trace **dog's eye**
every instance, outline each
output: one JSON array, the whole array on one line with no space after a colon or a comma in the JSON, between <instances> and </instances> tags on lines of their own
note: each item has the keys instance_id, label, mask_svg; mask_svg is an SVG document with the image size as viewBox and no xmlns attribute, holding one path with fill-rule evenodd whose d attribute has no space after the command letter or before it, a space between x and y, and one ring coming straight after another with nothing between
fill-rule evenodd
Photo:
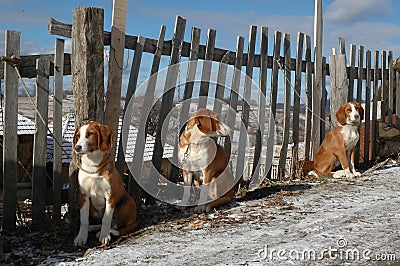
<instances>
[{"instance_id":1,"label":"dog's eye","mask_svg":"<svg viewBox=\"0 0 400 266\"><path fill-rule=\"evenodd\" d=\"M88 132L87 135L89 136L91 136L95 133L91 132Z\"/></svg>"}]
</instances>

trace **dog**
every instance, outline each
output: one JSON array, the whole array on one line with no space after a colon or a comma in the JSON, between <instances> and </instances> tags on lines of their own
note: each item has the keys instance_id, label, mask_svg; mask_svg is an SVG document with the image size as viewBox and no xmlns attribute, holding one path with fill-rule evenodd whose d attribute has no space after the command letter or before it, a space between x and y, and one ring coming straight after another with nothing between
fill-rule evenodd
<instances>
[{"instance_id":1,"label":"dog","mask_svg":"<svg viewBox=\"0 0 400 266\"><path fill-rule=\"evenodd\" d=\"M188 203L190 199L191 189L193 183L195 187L200 188L199 204L195 209L196 212L207 212L218 206L226 204L232 201L234 194L234 178L228 166L228 157L224 149L212 139L212 137L229 136L230 132L229 127L220 121L218 114L208 109L201 108L191 116L179 139L178 150L178 158L182 168L184 183L184 188L182 200L183 203Z\"/></svg>"},{"instance_id":2,"label":"dog","mask_svg":"<svg viewBox=\"0 0 400 266\"><path fill-rule=\"evenodd\" d=\"M81 162L79 166L78 179L79 184L80 226L79 232L74 241L75 246L82 246L86 244L89 231L100 230L99 235L99 242L103 244L109 244L111 239L111 235L116 236L122 235L133 231L139 226L139 220L137 217L136 204L135 200L126 192L120 175L115 168L115 163L109 153L114 135L108 126L92 121L76 129L73 141L73 152L80 156ZM101 220L101 225L93 225L89 226L89 216L94 219ZM111 225L114 212L118 231L111 229Z\"/></svg>"},{"instance_id":3,"label":"dog","mask_svg":"<svg viewBox=\"0 0 400 266\"><path fill-rule=\"evenodd\" d=\"M337 124L325 137L314 158L313 166L313 170L307 174L309 175L318 177L328 175L335 177L349 177L360 176L361 174L357 172L354 166L354 155L355 147L359 139L359 133L358 128L364 116L364 111L359 102L348 102L341 106L336 112ZM340 164L343 170L332 173L332 170Z\"/></svg>"}]
</instances>

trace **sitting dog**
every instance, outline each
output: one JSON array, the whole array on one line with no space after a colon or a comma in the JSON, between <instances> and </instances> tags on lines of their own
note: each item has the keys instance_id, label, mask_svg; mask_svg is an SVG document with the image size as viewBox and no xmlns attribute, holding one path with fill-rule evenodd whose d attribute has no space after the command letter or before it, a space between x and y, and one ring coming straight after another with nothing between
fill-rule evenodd
<instances>
[{"instance_id":1,"label":"sitting dog","mask_svg":"<svg viewBox=\"0 0 400 266\"><path fill-rule=\"evenodd\" d=\"M231 202L234 195L234 178L228 166L228 157L224 149L213 140L212 137L225 136L229 136L229 127L219 121L219 115L213 111L203 108L194 113L189 120L179 139L178 158L183 171L184 187L182 202L187 203L189 202L191 187L193 183L197 188L204 184L200 189L199 205L194 210L198 212L209 211L218 206Z\"/></svg>"},{"instance_id":2,"label":"sitting dog","mask_svg":"<svg viewBox=\"0 0 400 266\"><path fill-rule=\"evenodd\" d=\"M338 122L336 126L327 134L315 156L314 157L314 165L313 170L308 175L319 176L329 175L335 177L349 177L360 176L361 174L357 172L354 166L354 149L359 139L359 135L358 128L364 115L364 111L359 102L348 102L341 106L336 113L336 117ZM332 170L340 164L343 170L338 171L332 174Z\"/></svg>"},{"instance_id":3,"label":"sitting dog","mask_svg":"<svg viewBox=\"0 0 400 266\"><path fill-rule=\"evenodd\" d=\"M90 122L78 128L77 127L73 141L73 152L81 156L81 162L79 168L78 178L80 195L79 203L80 207L80 229L77 237L75 238L74 243L77 246L85 245L88 236L88 232L96 229L100 229L99 240L102 244L108 244L111 239L110 233L115 236L125 234L133 231L139 226L139 221L137 217L135 200L126 192L120 175L115 168L115 163L109 155L109 151L112 145L113 133L108 126L95 122ZM89 215L94 218L101 219L101 226L95 225L89 227ZM111 229L111 225L115 209L116 223L118 231Z\"/></svg>"}]
</instances>

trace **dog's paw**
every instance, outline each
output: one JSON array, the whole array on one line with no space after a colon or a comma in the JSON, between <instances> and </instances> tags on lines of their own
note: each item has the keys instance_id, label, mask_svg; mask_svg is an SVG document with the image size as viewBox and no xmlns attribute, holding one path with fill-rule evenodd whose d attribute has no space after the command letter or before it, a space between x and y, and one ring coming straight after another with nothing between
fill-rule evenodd
<instances>
[{"instance_id":1,"label":"dog's paw","mask_svg":"<svg viewBox=\"0 0 400 266\"><path fill-rule=\"evenodd\" d=\"M83 246L85 245L87 241L88 233L79 232L78 236L75 238L74 243L75 246Z\"/></svg>"},{"instance_id":2,"label":"dog's paw","mask_svg":"<svg viewBox=\"0 0 400 266\"><path fill-rule=\"evenodd\" d=\"M99 237L99 241L101 244L105 244L108 245L109 244L111 240L111 236L109 232L106 234L101 233Z\"/></svg>"},{"instance_id":3,"label":"dog's paw","mask_svg":"<svg viewBox=\"0 0 400 266\"><path fill-rule=\"evenodd\" d=\"M208 204L201 204L203 205L198 205L198 206L194 208L194 210L196 213L200 213L207 212L211 211L211 206Z\"/></svg>"},{"instance_id":4,"label":"dog's paw","mask_svg":"<svg viewBox=\"0 0 400 266\"><path fill-rule=\"evenodd\" d=\"M353 172L353 173L355 177L360 177L361 175L361 173L356 171Z\"/></svg>"}]
</instances>

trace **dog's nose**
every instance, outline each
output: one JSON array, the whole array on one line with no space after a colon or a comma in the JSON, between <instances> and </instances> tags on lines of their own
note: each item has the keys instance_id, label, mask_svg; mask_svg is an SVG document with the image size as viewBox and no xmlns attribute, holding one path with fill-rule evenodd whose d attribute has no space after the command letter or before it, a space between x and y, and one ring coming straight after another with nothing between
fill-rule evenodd
<instances>
[{"instance_id":1,"label":"dog's nose","mask_svg":"<svg viewBox=\"0 0 400 266\"><path fill-rule=\"evenodd\" d=\"M359 114L355 114L354 116L356 119L359 118Z\"/></svg>"},{"instance_id":2,"label":"dog's nose","mask_svg":"<svg viewBox=\"0 0 400 266\"><path fill-rule=\"evenodd\" d=\"M75 147L75 151L79 153L80 151L81 153L82 147L81 145L80 145L76 145Z\"/></svg>"}]
</instances>

